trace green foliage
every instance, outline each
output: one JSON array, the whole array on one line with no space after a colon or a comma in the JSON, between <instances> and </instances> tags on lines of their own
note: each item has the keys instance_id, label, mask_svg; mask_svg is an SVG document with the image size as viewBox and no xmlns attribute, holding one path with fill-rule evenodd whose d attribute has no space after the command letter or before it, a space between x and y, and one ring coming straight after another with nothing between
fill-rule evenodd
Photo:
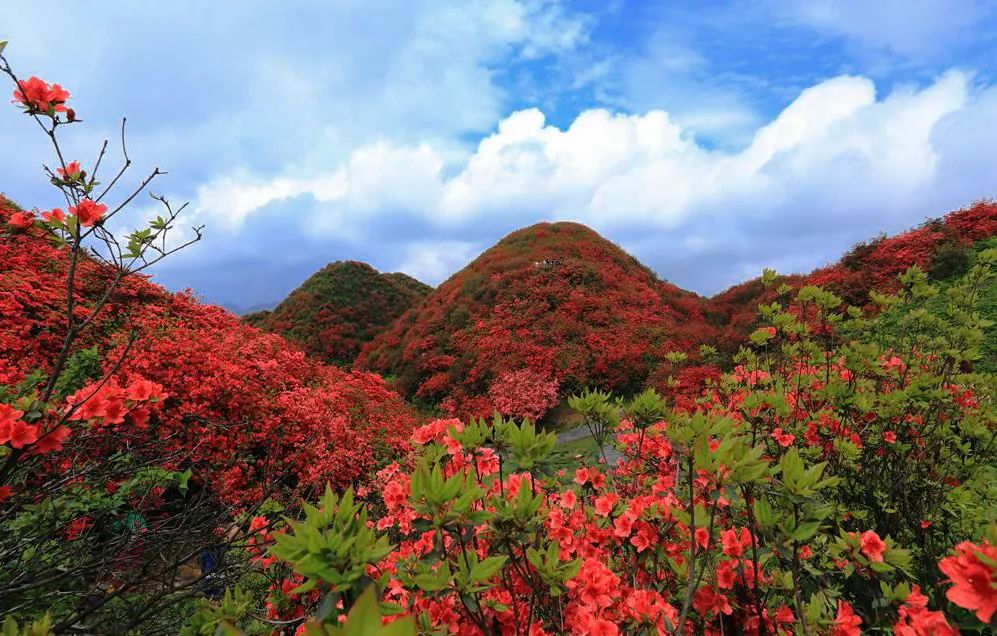
<instances>
[{"instance_id":1,"label":"green foliage","mask_svg":"<svg viewBox=\"0 0 997 636\"><path fill-rule=\"evenodd\" d=\"M367 567L385 556L392 549L386 537L379 537L367 526L368 513L361 503L355 502L353 490L349 488L339 497L328 485L318 507L303 503L304 522L289 520L289 531L276 536L277 545L272 548L273 555L290 563L293 570L307 579L296 589L295 594L318 588L330 593L345 593L347 598L355 598L368 584L366 573Z\"/></svg>"},{"instance_id":2,"label":"green foliage","mask_svg":"<svg viewBox=\"0 0 997 636\"><path fill-rule=\"evenodd\" d=\"M99 377L101 372L101 359L96 347L75 351L68 359L62 373L57 379L55 386L55 394L63 397L71 394L82 388L86 383Z\"/></svg>"},{"instance_id":3,"label":"green foliage","mask_svg":"<svg viewBox=\"0 0 997 636\"><path fill-rule=\"evenodd\" d=\"M14 618L8 615L4 621L0 635L5 636L50 636L54 634L52 630L53 624L50 616L46 614L41 618L33 621L23 626L19 626L17 622ZM0 53L2 49L6 42L0 42Z\"/></svg>"},{"instance_id":4,"label":"green foliage","mask_svg":"<svg viewBox=\"0 0 997 636\"><path fill-rule=\"evenodd\" d=\"M348 614L346 620L342 625L326 622L311 621L305 625L305 635L310 636L415 636L416 632L413 617L403 617L386 625L382 623L381 616L374 588L369 586L361 595Z\"/></svg>"},{"instance_id":5,"label":"green foliage","mask_svg":"<svg viewBox=\"0 0 997 636\"><path fill-rule=\"evenodd\" d=\"M180 631L180 636L245 636L268 633L270 628L265 624L252 618L251 611L255 609L256 599L250 594L237 587L233 590L226 590L222 598L216 602L201 600L197 609Z\"/></svg>"}]
</instances>

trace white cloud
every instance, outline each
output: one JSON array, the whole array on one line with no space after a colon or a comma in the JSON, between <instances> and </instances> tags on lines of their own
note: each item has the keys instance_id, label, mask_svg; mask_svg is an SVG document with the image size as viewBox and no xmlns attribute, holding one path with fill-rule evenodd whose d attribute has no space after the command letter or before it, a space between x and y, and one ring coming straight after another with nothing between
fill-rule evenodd
<instances>
[{"instance_id":1,"label":"white cloud","mask_svg":"<svg viewBox=\"0 0 997 636\"><path fill-rule=\"evenodd\" d=\"M736 267L753 267L767 258L755 236L761 231L794 236L798 242L841 231L844 224L855 228L850 240L917 222L923 217L995 192L980 191L980 181L947 183L938 177L967 159L949 136L965 132L943 124L955 118L981 118L980 109L996 114L993 95L972 88L967 74L952 70L924 88L901 88L879 99L870 79L846 76L830 79L805 90L773 120L756 131L747 147L735 152L704 148L665 111L653 110L641 115L624 115L597 109L582 112L565 130L548 124L539 109L518 110L501 121L494 133L482 139L461 167L452 172L435 144L401 145L382 142L357 148L342 164L310 178L279 178L264 182L236 174L203 187L195 209L227 219L232 232L274 201L308 194L317 202L307 219L298 219L314 233L369 243L379 240L364 227L402 212L420 219L430 236L409 237L400 268L435 283L465 263L472 244L486 244L498 237L481 235L488 227L507 228L546 219L573 219L622 236L647 233L665 237L664 243L685 251L693 244L701 254L734 246L744 254ZM814 256L805 257L782 258L793 266Z\"/></svg>"},{"instance_id":2,"label":"white cloud","mask_svg":"<svg viewBox=\"0 0 997 636\"><path fill-rule=\"evenodd\" d=\"M418 241L408 245L403 259L399 265L398 269L420 280L436 282L441 281L457 270L464 266L474 255L475 244L464 241Z\"/></svg>"}]
</instances>

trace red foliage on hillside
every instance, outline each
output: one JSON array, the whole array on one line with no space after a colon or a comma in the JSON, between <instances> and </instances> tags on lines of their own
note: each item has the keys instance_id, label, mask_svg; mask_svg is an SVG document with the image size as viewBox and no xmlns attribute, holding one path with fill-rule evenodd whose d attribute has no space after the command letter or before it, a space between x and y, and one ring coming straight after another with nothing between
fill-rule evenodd
<instances>
[{"instance_id":1,"label":"red foliage on hillside","mask_svg":"<svg viewBox=\"0 0 997 636\"><path fill-rule=\"evenodd\" d=\"M997 201L980 201L967 208L952 212L941 218L929 220L917 228L889 237L881 237L872 241L858 244L836 263L816 270L809 274L782 277L779 282L797 289L805 285L820 286L842 297L845 302L859 306L868 305L870 291L893 292L898 288L897 276L915 264L936 278L942 278L953 273L966 249L974 242L997 234ZM708 320L717 327L716 344L723 352L735 351L758 323L757 305L772 302L777 298L776 285L767 288L756 278L734 286L705 301L704 313Z\"/></svg>"},{"instance_id":2,"label":"red foliage on hillside","mask_svg":"<svg viewBox=\"0 0 997 636\"><path fill-rule=\"evenodd\" d=\"M183 454L176 469L188 468L232 501L252 501L265 486L284 485L297 489L330 482L341 487L363 478L404 444L417 419L409 408L376 374L349 372L315 362L281 337L262 333L221 308L202 304L188 293L171 294L140 276L125 278L80 345L96 348L104 373L119 359L130 338L120 328L124 311L137 336L115 377L142 378L160 384L168 397L154 415L146 434L166 439ZM53 364L64 332L60 310L65 311L66 257L34 230L0 232L0 384L16 383L41 363L43 372ZM93 291L107 272L93 260L81 259L76 274L79 317L84 319ZM16 207L0 198L0 226L16 213Z\"/></svg>"},{"instance_id":3,"label":"red foliage on hillside","mask_svg":"<svg viewBox=\"0 0 997 636\"><path fill-rule=\"evenodd\" d=\"M244 320L266 331L280 334L297 343L307 352L327 362L351 365L362 346L386 329L396 319L431 291L430 287L404 274L398 273L382 274L367 264L354 261L343 261L329 264L311 276L273 310L247 315Z\"/></svg>"},{"instance_id":4,"label":"red foliage on hillside","mask_svg":"<svg viewBox=\"0 0 997 636\"><path fill-rule=\"evenodd\" d=\"M668 350L689 348L701 340L697 332L704 328L698 297L661 280L632 257L585 226L573 223L541 223L508 235L443 284L362 351L356 365L396 376L399 388L407 395L445 403L444 407L458 414L492 411L495 394L488 398L491 384L508 372L528 369L533 377L558 383L563 394L588 385L626 393L642 388L649 372Z\"/></svg>"}]
</instances>

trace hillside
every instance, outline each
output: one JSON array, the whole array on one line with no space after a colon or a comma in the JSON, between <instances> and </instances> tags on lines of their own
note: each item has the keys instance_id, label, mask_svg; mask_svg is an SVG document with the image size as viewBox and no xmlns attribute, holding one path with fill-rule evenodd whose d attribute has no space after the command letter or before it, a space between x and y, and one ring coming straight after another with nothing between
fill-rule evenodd
<instances>
[{"instance_id":1,"label":"hillside","mask_svg":"<svg viewBox=\"0 0 997 636\"><path fill-rule=\"evenodd\" d=\"M124 279L90 327L69 361L71 381L60 393L68 394L114 368L119 379L139 378L159 384L167 396L145 427L135 427L140 439L166 440L179 457L170 464L178 470L191 469L196 482L210 485L226 500L251 501L266 489L287 485L299 489L330 483L344 485L363 478L405 444L405 439L417 420L407 405L374 374L346 371L311 360L295 345L245 324L224 309L204 304L186 293L172 294L140 275ZM64 333L66 251L52 245L38 228L18 229L6 223L17 207L0 196L0 385L19 383L37 369L47 373L58 354ZM110 274L108 267L84 257L75 269L77 314L87 316ZM135 337L120 327L125 318Z\"/></svg>"},{"instance_id":2,"label":"hillside","mask_svg":"<svg viewBox=\"0 0 997 636\"><path fill-rule=\"evenodd\" d=\"M657 278L649 269L589 228L575 223L541 223L509 234L444 283L362 351L356 366L391 375L404 395L435 403L454 413L488 413L496 407L505 412L539 417L557 402L558 396L588 385L626 393L638 390L668 350L686 349L700 340L703 323L699 298Z\"/></svg>"},{"instance_id":3,"label":"hillside","mask_svg":"<svg viewBox=\"0 0 997 636\"><path fill-rule=\"evenodd\" d=\"M968 269L974 245L997 234L997 202L981 201L971 206L925 222L917 228L889 237L884 236L856 245L837 262L804 275L797 274L781 277L779 281L797 289L805 285L820 286L842 297L845 302L858 306L868 305L870 291L889 292L896 291L898 284L897 277L911 266L916 265L926 272L933 281L938 282L957 276ZM704 315L717 330L715 344L722 351L729 353L736 351L759 322L757 305L776 301L776 285L767 287L757 278L736 285L706 300L704 307Z\"/></svg>"},{"instance_id":4,"label":"hillside","mask_svg":"<svg viewBox=\"0 0 997 636\"><path fill-rule=\"evenodd\" d=\"M402 273L380 273L368 264L354 261L342 261L329 264L314 274L271 311L256 312L245 316L245 321L266 331L282 335L301 346L305 351L326 362L342 365L352 364L362 346L386 329L392 322L431 291L430 287Z\"/></svg>"}]
</instances>

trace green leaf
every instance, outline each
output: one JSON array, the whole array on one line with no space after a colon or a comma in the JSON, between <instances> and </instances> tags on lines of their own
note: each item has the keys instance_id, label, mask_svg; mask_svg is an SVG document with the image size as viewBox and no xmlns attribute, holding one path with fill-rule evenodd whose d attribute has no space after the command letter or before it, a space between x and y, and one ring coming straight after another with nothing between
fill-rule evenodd
<instances>
[{"instance_id":1,"label":"green leaf","mask_svg":"<svg viewBox=\"0 0 997 636\"><path fill-rule=\"evenodd\" d=\"M815 535L821 524L821 521L808 521L799 525L791 534L791 538L797 541L804 541Z\"/></svg>"},{"instance_id":2,"label":"green leaf","mask_svg":"<svg viewBox=\"0 0 997 636\"><path fill-rule=\"evenodd\" d=\"M487 558L472 567L470 576L473 581L482 581L486 580L498 572L504 564L507 558L506 556L495 556Z\"/></svg>"},{"instance_id":3,"label":"green leaf","mask_svg":"<svg viewBox=\"0 0 997 636\"><path fill-rule=\"evenodd\" d=\"M8 41L4 40L0 40L0 53L1 55L8 44ZM6 625L5 628L6 630Z\"/></svg>"}]
</instances>

